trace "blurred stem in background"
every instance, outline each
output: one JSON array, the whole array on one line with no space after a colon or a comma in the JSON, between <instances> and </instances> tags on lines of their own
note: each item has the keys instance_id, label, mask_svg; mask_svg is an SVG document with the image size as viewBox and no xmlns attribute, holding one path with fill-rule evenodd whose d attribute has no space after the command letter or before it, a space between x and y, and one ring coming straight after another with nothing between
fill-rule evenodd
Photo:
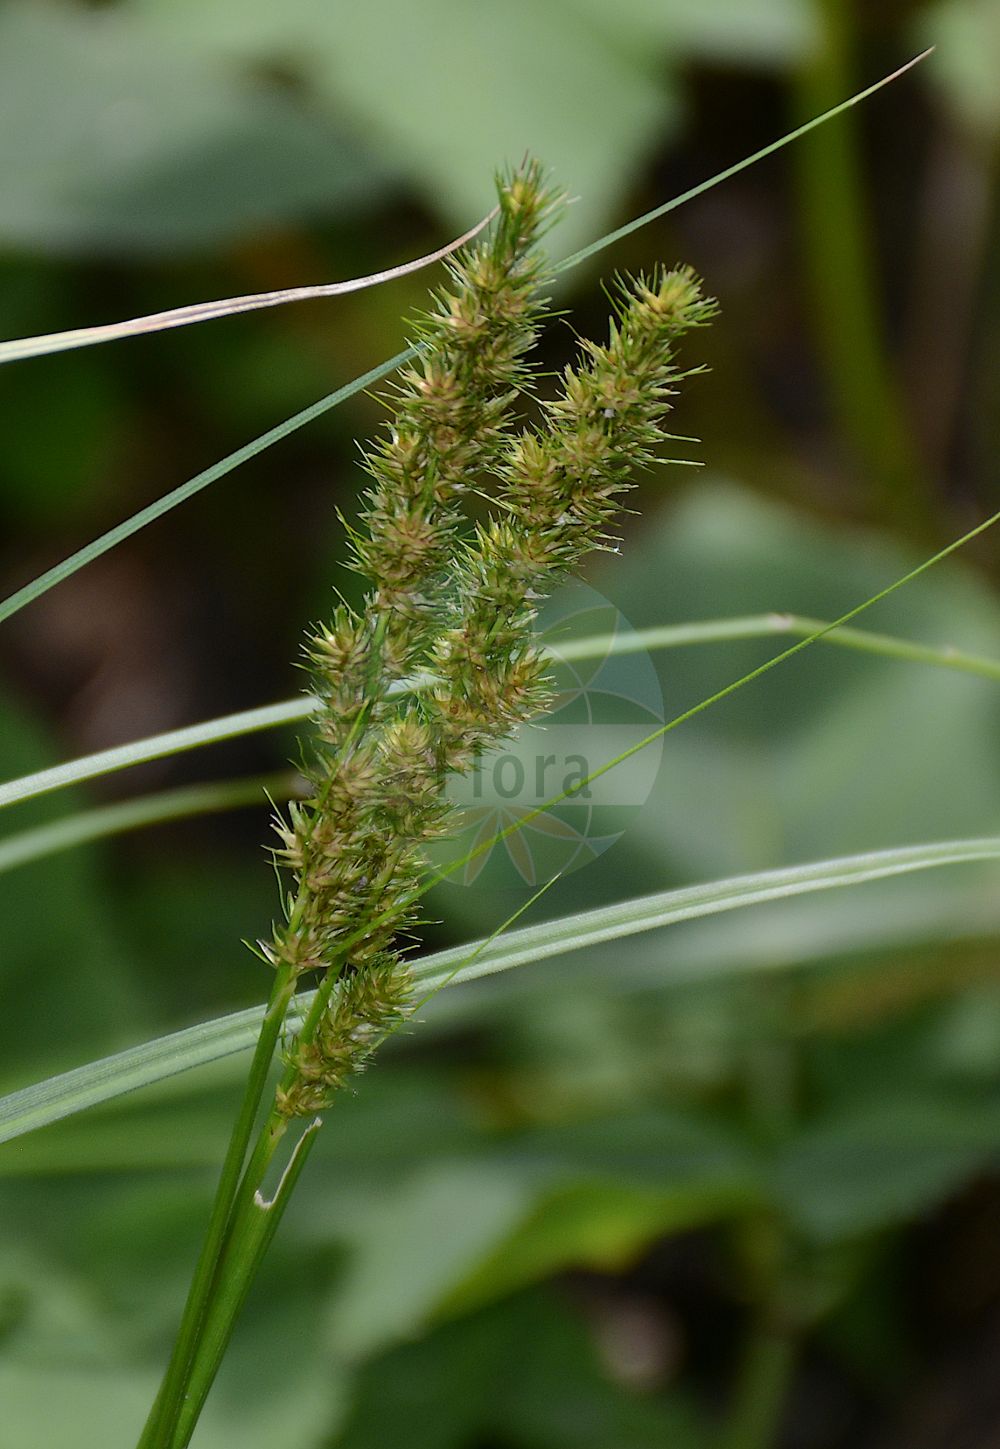
<instances>
[{"instance_id":1,"label":"blurred stem in background","mask_svg":"<svg viewBox=\"0 0 1000 1449\"><path fill-rule=\"evenodd\" d=\"M766 1210L748 1220L736 1237L737 1279L753 1307L740 1354L727 1423L721 1438L721 1449L774 1449L785 1415L803 1328L798 1264L794 1273L789 1269L796 1251L787 1228L778 1214ZM753 1024L746 1045L741 1074L748 1124L762 1151L777 1150L794 1135L798 1124L800 1062L792 1023L793 995L788 983L770 981L755 993L750 1004Z\"/></svg>"},{"instance_id":2,"label":"blurred stem in background","mask_svg":"<svg viewBox=\"0 0 1000 1449\"><path fill-rule=\"evenodd\" d=\"M958 128L950 119L941 118L931 139L916 234L918 241L908 307L905 371L915 424L928 466L938 475L948 466L961 420L963 390L973 353L977 303L986 263L1000 167L1000 137Z\"/></svg>"},{"instance_id":3,"label":"blurred stem in background","mask_svg":"<svg viewBox=\"0 0 1000 1449\"><path fill-rule=\"evenodd\" d=\"M773 1315L765 1309L760 1312L751 1326L743 1348L729 1421L721 1438L720 1449L773 1449L783 1419L796 1362L797 1340L792 1331L774 1320Z\"/></svg>"},{"instance_id":4,"label":"blurred stem in background","mask_svg":"<svg viewBox=\"0 0 1000 1449\"><path fill-rule=\"evenodd\" d=\"M900 389L887 353L884 325L876 300L879 294L855 118L847 114L841 123L806 138L793 155L810 311L814 318L822 371L838 431L852 451L856 467L871 479L870 512L907 526L919 536L933 536L935 516L932 483L914 441ZM856 11L850 0L816 0L821 41L794 78L794 104L799 117L821 109L852 85Z\"/></svg>"}]
</instances>

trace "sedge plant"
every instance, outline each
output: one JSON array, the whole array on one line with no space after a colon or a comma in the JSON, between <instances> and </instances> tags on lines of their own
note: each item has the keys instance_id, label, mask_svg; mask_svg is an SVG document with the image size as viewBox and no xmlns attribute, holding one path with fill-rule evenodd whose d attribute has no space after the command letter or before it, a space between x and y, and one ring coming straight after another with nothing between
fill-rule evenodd
<instances>
[{"instance_id":1,"label":"sedge plant","mask_svg":"<svg viewBox=\"0 0 1000 1449\"><path fill-rule=\"evenodd\" d=\"M304 654L320 709L300 767L309 789L277 822L277 862L291 877L280 919L258 952L273 970L273 986L207 1235L167 1374L141 1440L142 1449L180 1449L190 1438L248 1289L323 1119L345 1083L414 1008L414 984L402 942L415 925L428 844L456 824L444 782L546 706L546 661L531 633L539 601L592 551L614 547L613 522L634 470L657 457L680 372L674 351L681 336L711 319L715 306L687 267L617 281L608 342L585 342L534 425L515 420L517 403L533 386L531 354L544 313L548 268L538 241L562 204L535 161L499 179L497 216L487 238L449 261L449 282L416 326L416 355L388 397L391 423L363 457L369 480L360 519L348 527L351 566L368 581L361 608L339 604L330 620L309 631ZM269 1069L293 996L306 983L317 986L305 1018L282 1043L282 1071L251 1147ZM290 1133L297 1138L274 1188L267 1186L277 1154ZM487 505L477 522L466 521L470 498Z\"/></svg>"},{"instance_id":2,"label":"sedge plant","mask_svg":"<svg viewBox=\"0 0 1000 1449\"><path fill-rule=\"evenodd\" d=\"M674 348L685 332L708 321L714 308L686 268L618 282L609 342L587 343L532 426L518 420L518 400L533 390L531 354L545 311L543 296L550 271L537 244L561 205L534 162L500 179L497 215L487 238L452 262L450 283L417 326L413 348L375 373L405 365L389 398L390 426L364 457L370 483L359 520L349 526L350 564L368 583L360 608L341 607L308 634L305 651L311 694L287 707L257 711L253 729L311 715L312 731L299 766L305 794L278 821L277 861L289 882L273 934L256 946L274 977L203 1247L168 1370L140 1443L170 1449L188 1444L253 1278L314 1144L322 1117L381 1042L415 1013L422 987L453 979L464 961L409 961L404 946L419 922L427 846L454 824L443 783L547 704L546 661L531 637L538 602L593 549L613 547L612 522L633 470L657 455L678 378ZM509 939L503 965L738 905L957 861L997 858L1000 842L993 838L887 852L676 892L559 922ZM776 615L654 631L653 648L787 632L800 641L663 726L636 750L818 640L997 678L996 662L839 627L990 525L994 518L832 624ZM0 605L8 615L150 519L138 517ZM241 452L164 500L161 512L238 464ZM333 403L327 401L257 442L262 447ZM21 797L67 782L25 778ZM372 374L332 396L335 402L377 378ZM612 235L569 260L568 266L615 239Z\"/></svg>"}]
</instances>

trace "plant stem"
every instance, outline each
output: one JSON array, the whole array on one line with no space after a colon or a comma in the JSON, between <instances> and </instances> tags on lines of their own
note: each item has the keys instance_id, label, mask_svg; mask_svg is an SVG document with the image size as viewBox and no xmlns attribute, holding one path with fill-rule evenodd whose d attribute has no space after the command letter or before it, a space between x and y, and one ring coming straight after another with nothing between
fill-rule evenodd
<instances>
[{"instance_id":1,"label":"plant stem","mask_svg":"<svg viewBox=\"0 0 1000 1449\"><path fill-rule=\"evenodd\" d=\"M265 1146L248 1166L233 1213L230 1233L215 1282L213 1296L190 1372L170 1449L186 1449L226 1351L236 1323L257 1272L282 1217L322 1122L318 1117L301 1134L270 1202L265 1200L251 1178L262 1179L288 1124L281 1120L277 1133L267 1124L257 1144Z\"/></svg>"},{"instance_id":2,"label":"plant stem","mask_svg":"<svg viewBox=\"0 0 1000 1449\"><path fill-rule=\"evenodd\" d=\"M173 1351L160 1389L138 1445L138 1449L167 1449L180 1406L189 1369L195 1355L218 1264L224 1248L232 1212L247 1151L277 1040L296 983L290 968L276 972L241 1103L228 1146L203 1246L198 1260Z\"/></svg>"},{"instance_id":3,"label":"plant stem","mask_svg":"<svg viewBox=\"0 0 1000 1449\"><path fill-rule=\"evenodd\" d=\"M261 1128L253 1150L240 1176L231 1184L224 1221L213 1254L211 1275L204 1280L200 1311L189 1338L188 1350L177 1375L179 1386L169 1424L163 1420L166 1436L149 1441L149 1449L181 1449L188 1443L252 1283L312 1145L321 1120L317 1118L299 1140L271 1203L265 1203L261 1194L264 1178L289 1124L274 1103ZM316 991L298 1034L299 1041L310 1041L322 1018L344 962L340 958L330 966ZM266 1076L266 1066L240 1157L241 1166ZM296 1076L296 1067L288 1065L281 1081L286 1088ZM277 1021L268 1055L269 1066L281 1021ZM280 1015L283 1021L292 995L289 991ZM142 1440L137 1449L148 1448Z\"/></svg>"},{"instance_id":4,"label":"plant stem","mask_svg":"<svg viewBox=\"0 0 1000 1449\"><path fill-rule=\"evenodd\" d=\"M768 1314L763 1312L752 1328L745 1346L729 1420L720 1440L720 1449L772 1449L779 1431L795 1364L797 1344L793 1334L776 1326Z\"/></svg>"},{"instance_id":5,"label":"plant stem","mask_svg":"<svg viewBox=\"0 0 1000 1449\"><path fill-rule=\"evenodd\" d=\"M909 318L904 342L909 405L929 468L942 474L951 462L959 425L975 417L976 401L964 384L980 327L977 302L986 298L986 282L1000 173L1000 136L958 126L943 116L929 144L920 213L917 219L915 257L908 301ZM968 439L962 439L963 467L969 467Z\"/></svg>"},{"instance_id":6,"label":"plant stem","mask_svg":"<svg viewBox=\"0 0 1000 1449\"><path fill-rule=\"evenodd\" d=\"M213 1295L189 1372L171 1449L184 1449L192 1433L254 1279L322 1122L318 1116L300 1137L270 1203L264 1199L260 1189L275 1152L289 1123L273 1108L245 1170L230 1217L229 1233L213 1286ZM338 977L338 970L331 966L300 1032L314 1031L325 1009ZM473 958L536 902L554 882L554 877L511 915L467 960ZM447 976L418 1003L421 1007L449 981ZM292 1067L285 1075L286 1083L295 1075ZM458 963L451 975L456 975L464 962Z\"/></svg>"},{"instance_id":7,"label":"plant stem","mask_svg":"<svg viewBox=\"0 0 1000 1449\"><path fill-rule=\"evenodd\" d=\"M877 292L864 187L858 155L857 128L847 116L838 127L824 128L795 151L795 169L808 281L825 377L843 434L874 481L877 503L897 519L903 510L912 524L926 532L934 521L932 487L917 452L886 351L884 330L876 302ZM796 82L796 107L802 115L839 93L852 71L852 29L856 23L852 6L843 0L819 0L821 35L814 53L801 69Z\"/></svg>"},{"instance_id":8,"label":"plant stem","mask_svg":"<svg viewBox=\"0 0 1000 1449\"><path fill-rule=\"evenodd\" d=\"M187 1443L256 1270L315 1136L314 1128L302 1136L268 1215L254 1229L259 1189L288 1123L273 1105L248 1162L246 1155L281 1028L296 986L296 972L292 963L280 960L248 1076L245 1093L229 1145L208 1228L167 1372L137 1449L169 1449L176 1444L182 1417L188 1428L182 1442ZM388 620L383 613L374 629L367 701L354 722L335 761L331 762L325 790L329 789L337 763L346 756L367 727L373 708ZM344 963L341 956L328 968L301 1031L315 1030ZM298 923L308 899L308 887L301 881L289 917L290 930ZM194 1379L202 1388L193 1419L191 1412ZM284 1077L295 1076L290 1067Z\"/></svg>"}]
</instances>

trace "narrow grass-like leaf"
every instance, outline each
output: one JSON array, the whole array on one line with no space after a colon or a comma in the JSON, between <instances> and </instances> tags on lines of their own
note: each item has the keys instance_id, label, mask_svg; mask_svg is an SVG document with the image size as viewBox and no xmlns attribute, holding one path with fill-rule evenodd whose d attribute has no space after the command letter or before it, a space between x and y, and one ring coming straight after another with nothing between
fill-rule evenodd
<instances>
[{"instance_id":1,"label":"narrow grass-like leaf","mask_svg":"<svg viewBox=\"0 0 1000 1449\"><path fill-rule=\"evenodd\" d=\"M761 161L860 103L901 77L928 57L934 51L932 46L911 59L892 73L883 77L865 89L801 125L783 136L709 179L695 186L579 250L561 263L560 270L575 266L646 225L658 219Z\"/></svg>"},{"instance_id":2,"label":"narrow grass-like leaf","mask_svg":"<svg viewBox=\"0 0 1000 1449\"><path fill-rule=\"evenodd\" d=\"M274 774L181 787L94 809L76 812L62 819L0 839L0 873L69 848L159 823L256 805L266 806L269 799L286 800L294 792L296 777L292 771Z\"/></svg>"},{"instance_id":3,"label":"narrow grass-like leaf","mask_svg":"<svg viewBox=\"0 0 1000 1449\"><path fill-rule=\"evenodd\" d=\"M849 627L831 629L828 623L798 615L774 613L665 626L567 641L557 649L559 659L574 661L714 643L778 636L817 637L818 642L907 662L917 663L1000 681L1000 660ZM213 719L200 724L135 741L0 784L0 808L141 763L251 733L299 722L311 714L315 704L310 696L301 695L274 704Z\"/></svg>"},{"instance_id":4,"label":"narrow grass-like leaf","mask_svg":"<svg viewBox=\"0 0 1000 1449\"><path fill-rule=\"evenodd\" d=\"M728 878L715 882L662 892L514 931L487 943L476 942L429 955L412 963L415 981L426 992L655 929L753 905L945 866L1000 859L1000 837L994 836L885 850ZM264 1009L255 1007L171 1034L0 1098L0 1141L9 1140L97 1104L110 1101L136 1089L254 1046ZM313 993L297 997L286 1020L293 1029L307 1012Z\"/></svg>"},{"instance_id":5,"label":"narrow grass-like leaf","mask_svg":"<svg viewBox=\"0 0 1000 1449\"><path fill-rule=\"evenodd\" d=\"M657 893L512 932L494 946L488 946L451 976L455 966L471 948L466 946L436 953L415 963L415 976L428 987L465 982L512 968L680 922L754 905L842 886L853 885L947 865L1000 858L1000 835L873 852L727 878L719 881Z\"/></svg>"},{"instance_id":6,"label":"narrow grass-like leaf","mask_svg":"<svg viewBox=\"0 0 1000 1449\"><path fill-rule=\"evenodd\" d=\"M186 305L122 322L0 342L0 364L91 346L132 336L143 335L237 314L301 301L332 297L374 287L422 269L444 258L480 233L496 213L491 213L462 236L429 254L394 267L369 275L334 283L311 285Z\"/></svg>"},{"instance_id":7,"label":"narrow grass-like leaf","mask_svg":"<svg viewBox=\"0 0 1000 1449\"><path fill-rule=\"evenodd\" d=\"M571 797L669 733L758 680L806 649L826 638L875 605L889 597L962 547L1000 522L998 511L872 596L850 609L833 621L808 634L755 668L676 715L632 745L522 816L513 824L474 850L466 859L471 859L530 824L554 806ZM458 861L442 873L442 878L466 862Z\"/></svg>"},{"instance_id":8,"label":"narrow grass-like leaf","mask_svg":"<svg viewBox=\"0 0 1000 1449\"><path fill-rule=\"evenodd\" d=\"M409 348L284 422L168 494L74 554L0 602L0 623L48 590L219 478L302 426L385 377L416 355L416 348ZM930 51L926 51L881 80L684 193L611 232L559 263L556 270L563 273L624 237L668 213L788 145L875 93L923 60Z\"/></svg>"},{"instance_id":9,"label":"narrow grass-like leaf","mask_svg":"<svg viewBox=\"0 0 1000 1449\"><path fill-rule=\"evenodd\" d=\"M806 638L817 635L817 642L907 662L919 663L1000 681L1000 660L959 651L950 646L936 646L851 627L831 627L829 622L794 614L774 612L765 614L653 627L610 635L594 636L568 641L558 648L558 657L568 662L680 647L777 636Z\"/></svg>"},{"instance_id":10,"label":"narrow grass-like leaf","mask_svg":"<svg viewBox=\"0 0 1000 1449\"><path fill-rule=\"evenodd\" d=\"M0 807L10 805L133 766L227 739L297 721L309 717L316 705L310 696L304 695L278 704L252 709L108 749L0 785Z\"/></svg>"},{"instance_id":11,"label":"narrow grass-like leaf","mask_svg":"<svg viewBox=\"0 0 1000 1449\"><path fill-rule=\"evenodd\" d=\"M174 508L263 451L361 391L377 383L415 355L414 348L409 348L291 417L189 480L68 557L0 602L0 622L4 621L46 592Z\"/></svg>"}]
</instances>

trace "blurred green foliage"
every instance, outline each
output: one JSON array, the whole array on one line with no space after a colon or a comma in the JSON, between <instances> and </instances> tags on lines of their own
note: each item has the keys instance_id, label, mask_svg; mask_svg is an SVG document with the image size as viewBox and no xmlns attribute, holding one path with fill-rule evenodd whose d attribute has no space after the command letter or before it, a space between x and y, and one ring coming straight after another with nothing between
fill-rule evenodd
<instances>
[{"instance_id":1,"label":"blurred green foliage","mask_svg":"<svg viewBox=\"0 0 1000 1449\"><path fill-rule=\"evenodd\" d=\"M947 1437L951 1342L978 1342L1000 1315L997 1153L1000 1146L1000 911L994 870L965 867L696 922L446 993L330 1117L195 1442L298 1449L494 1449L715 1445L728 1412L733 1445L905 1444L904 1406L940 1405ZM105 321L191 300L361 273L424 250L483 211L493 166L531 147L581 199L552 246L563 253L785 130L831 46L832 6L800 0L547 0L521 5L126 0L98 5L8 3L0 11L0 333L13 336ZM691 260L724 304L707 348L714 375L691 383L677 429L702 435L707 474L646 481L624 554L590 576L635 626L782 609L830 618L886 584L995 504L1000 293L996 284L997 8L980 0L836 8L848 89L935 41L932 61L856 115L845 133L862 193L829 180L825 226L856 229L876 284L869 328L928 491L884 487L885 459L842 406L815 276L835 312L840 276L816 264L802 168L821 164L822 150L753 171L609 254L607 268ZM342 551L336 507L351 511L360 483L353 443L377 426L378 404L363 398L296 436L32 606L2 629L3 774L289 693L300 626L323 611ZM743 870L998 829L1000 699L990 682L816 648L669 737L655 793L623 841L546 896L547 915ZM133 1443L173 1331L236 1095L239 1064L230 1061L0 1149L0 1449ZM366 295L0 370L0 570L11 589L135 508L398 348L421 278ZM262 999L268 982L239 942L263 933L274 906L263 811L173 827L43 861L0 879L4 1090L180 1024ZM1000 657L1000 608L990 534L972 560L943 567L880 607L872 628ZM682 710L774 652L773 641L672 651L657 658L667 712ZM777 1332L795 1342L783 1428L751 1439L753 1401L739 1390L741 1345ZM89 798L282 764L292 742L262 737L109 781ZM441 887L427 939L462 939L498 924L512 904L482 888ZM561 295L582 332L606 310L593 271ZM15 809L12 831L83 802L59 799ZM558 326L545 344L555 367L573 342Z\"/></svg>"}]
</instances>

